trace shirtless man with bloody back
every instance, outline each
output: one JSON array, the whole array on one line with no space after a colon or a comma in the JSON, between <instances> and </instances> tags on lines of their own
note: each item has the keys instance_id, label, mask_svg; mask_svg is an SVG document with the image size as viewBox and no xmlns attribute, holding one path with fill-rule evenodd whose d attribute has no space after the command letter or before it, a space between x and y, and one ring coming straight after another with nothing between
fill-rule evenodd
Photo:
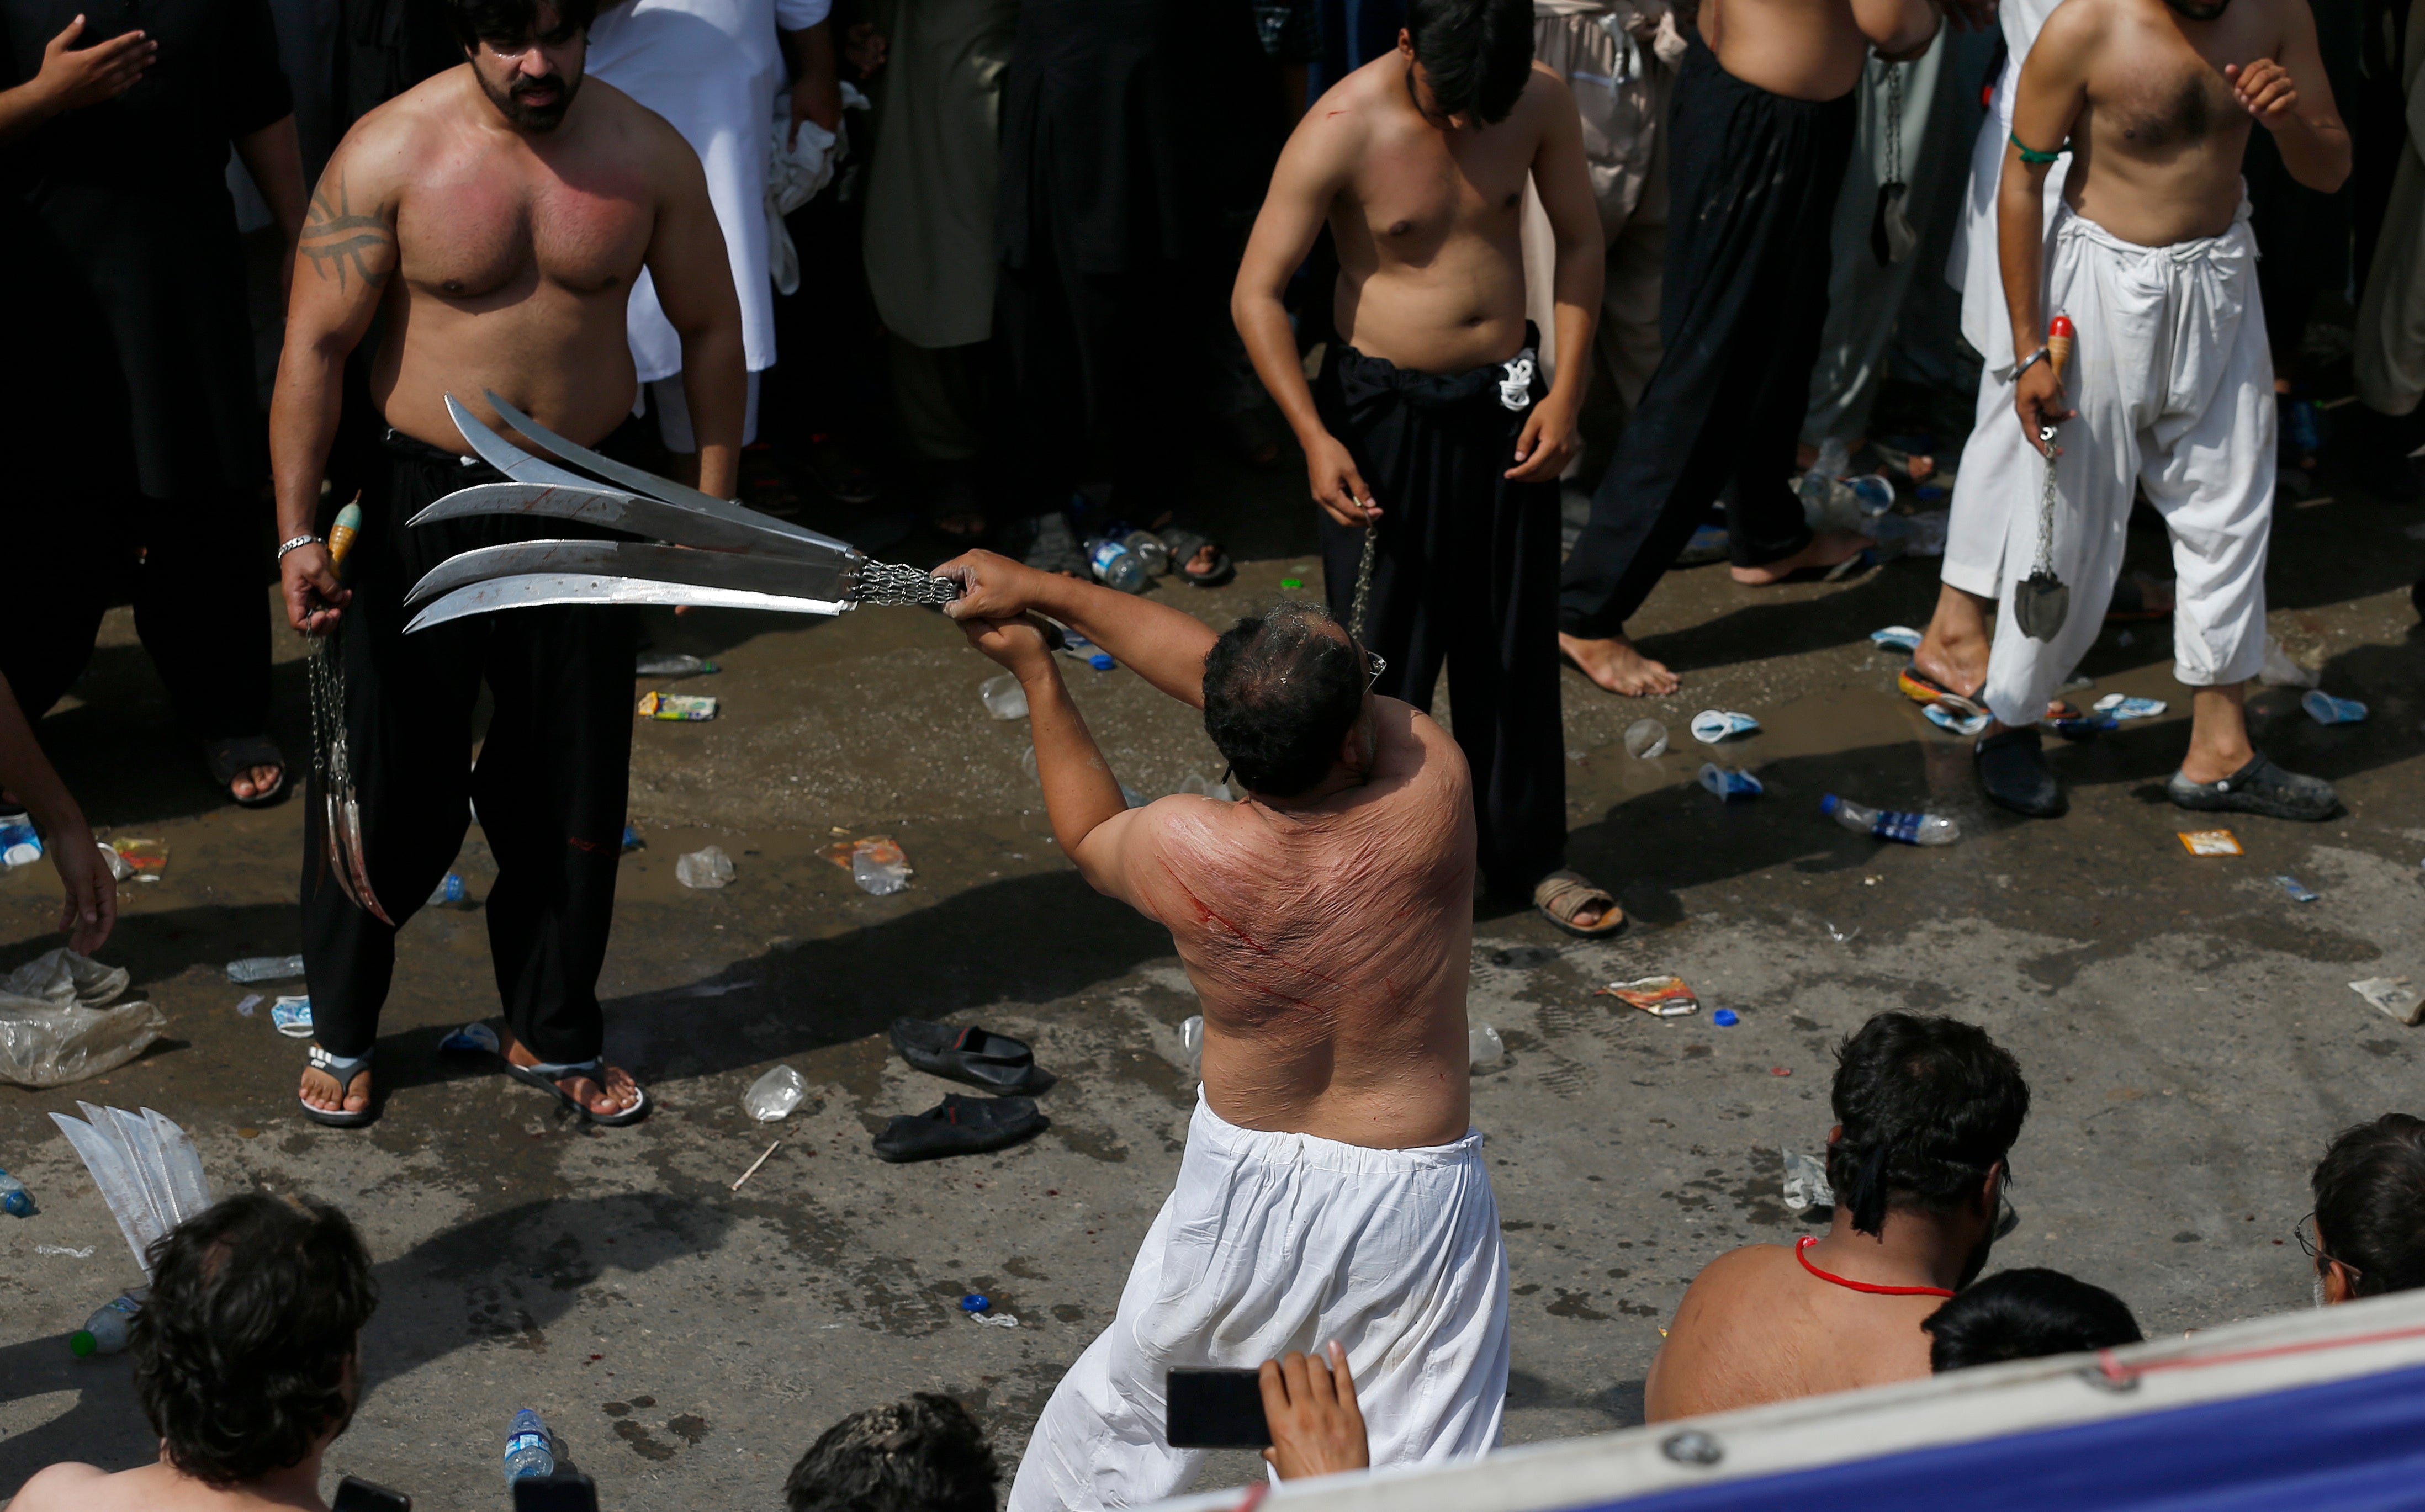
<instances>
[{"instance_id":1,"label":"shirtless man with bloody back","mask_svg":"<svg viewBox=\"0 0 2425 1512\"><path fill-rule=\"evenodd\" d=\"M509 540L583 535L570 522L489 516L409 527L410 517L439 495L501 476L474 459L444 406L449 394L500 432L486 389L574 442L614 452L636 392L625 305L644 266L683 345L685 394L700 443L700 487L722 498L734 491L746 387L740 311L698 156L667 123L604 83L582 79L588 0L446 0L467 59L364 117L329 160L303 233L271 421L285 602L298 632L342 631L348 741L372 889L398 925L429 895L458 851L474 804L499 871L485 904L509 1064L594 1121L632 1122L649 1104L628 1072L604 1067L596 983L609 930L627 795L635 624L628 608L554 605L472 619L405 635L402 596L428 569L462 551ZM304 950L316 1038L299 1094L306 1118L348 1126L372 1118L370 1054L393 964L396 930L348 901L331 873L314 790L303 875ZM343 364L378 321L369 388L386 421L386 470L364 493L361 533L340 580L318 536L320 482L338 422ZM494 708L474 765L473 712L485 681Z\"/></svg>"},{"instance_id":2,"label":"shirtless man with bloody back","mask_svg":"<svg viewBox=\"0 0 2425 1512\"><path fill-rule=\"evenodd\" d=\"M939 570L966 585L951 613L981 651L1018 675L1028 697L1039 774L1057 842L1090 884L1167 927L1203 1007L1202 1086L1175 1189L1144 1240L1114 1321L1068 1371L1037 1422L1007 1505L1014 1512L1135 1504L1183 1490L1205 1456L1164 1442L1164 1376L1171 1367L1245 1367L1336 1341L1347 1351L1376 1467L1477 1455L1497 1442L1507 1373L1506 1270L1481 1135L1470 1128L1467 1012L1475 830L1466 763L1446 731L1408 704L1370 691L1379 664L1318 605L1281 605L1222 635L1169 607L974 552ZM1242 802L1175 795L1132 812L1075 708L1031 611L1074 627L1169 696L1204 711L1207 730L1247 792Z\"/></svg>"}]
</instances>

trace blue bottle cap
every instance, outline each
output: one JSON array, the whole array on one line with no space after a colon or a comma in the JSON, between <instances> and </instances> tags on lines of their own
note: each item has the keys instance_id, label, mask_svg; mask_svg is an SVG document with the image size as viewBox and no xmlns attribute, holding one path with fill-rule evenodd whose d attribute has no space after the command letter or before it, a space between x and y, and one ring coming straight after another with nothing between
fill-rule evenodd
<instances>
[{"instance_id":1,"label":"blue bottle cap","mask_svg":"<svg viewBox=\"0 0 2425 1512\"><path fill-rule=\"evenodd\" d=\"M1111 670L1117 665L1108 653L1097 651L1087 657L1089 665L1096 670Z\"/></svg>"},{"instance_id":2,"label":"blue bottle cap","mask_svg":"<svg viewBox=\"0 0 2425 1512\"><path fill-rule=\"evenodd\" d=\"M1727 1027L1735 1026L1740 1021L1738 1014L1734 1010L1726 1008L1719 1008L1712 1014L1712 1021L1717 1026Z\"/></svg>"},{"instance_id":3,"label":"blue bottle cap","mask_svg":"<svg viewBox=\"0 0 2425 1512\"><path fill-rule=\"evenodd\" d=\"M982 1294L972 1293L964 1295L959 1304L962 1311L972 1313L988 1311L990 1306L989 1298Z\"/></svg>"}]
</instances>

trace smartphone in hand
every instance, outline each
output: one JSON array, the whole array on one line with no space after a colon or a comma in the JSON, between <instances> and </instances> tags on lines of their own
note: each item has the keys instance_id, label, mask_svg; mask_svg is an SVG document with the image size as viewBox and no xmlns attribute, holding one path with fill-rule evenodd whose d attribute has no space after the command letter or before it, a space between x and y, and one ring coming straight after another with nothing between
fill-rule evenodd
<instances>
[{"instance_id":1,"label":"smartphone in hand","mask_svg":"<svg viewBox=\"0 0 2425 1512\"><path fill-rule=\"evenodd\" d=\"M1267 1448L1273 1442L1264 1410L1258 1369L1186 1368L1170 1370L1165 1376L1165 1441L1173 1448Z\"/></svg>"}]
</instances>

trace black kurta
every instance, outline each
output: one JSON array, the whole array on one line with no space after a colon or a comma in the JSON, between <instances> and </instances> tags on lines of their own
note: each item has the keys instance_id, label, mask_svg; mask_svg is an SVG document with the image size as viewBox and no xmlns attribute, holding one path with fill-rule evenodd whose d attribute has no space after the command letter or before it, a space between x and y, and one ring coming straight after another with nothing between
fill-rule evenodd
<instances>
[{"instance_id":1,"label":"black kurta","mask_svg":"<svg viewBox=\"0 0 2425 1512\"><path fill-rule=\"evenodd\" d=\"M125 477L152 499L173 500L257 487L265 472L264 425L255 400L243 265L224 171L231 143L292 113L291 90L279 64L273 19L264 0L0 0L0 88L24 83L39 72L43 47L80 11L88 18L81 47L138 27L159 45L156 62L119 98L59 115L0 152L1 223L35 281L8 285L6 320L39 342L12 369L46 391L36 410L49 423L35 442L56 457L74 458L84 477ZM44 381L45 352L56 343L109 347L65 362L65 383ZM78 369L115 379L101 388L74 381Z\"/></svg>"}]
</instances>

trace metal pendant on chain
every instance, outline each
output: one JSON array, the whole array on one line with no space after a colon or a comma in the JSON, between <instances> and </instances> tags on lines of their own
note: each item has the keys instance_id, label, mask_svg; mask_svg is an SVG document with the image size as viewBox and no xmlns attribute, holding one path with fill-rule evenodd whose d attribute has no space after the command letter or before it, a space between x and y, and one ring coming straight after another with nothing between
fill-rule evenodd
<instances>
[{"instance_id":1,"label":"metal pendant on chain","mask_svg":"<svg viewBox=\"0 0 2425 1512\"><path fill-rule=\"evenodd\" d=\"M2053 571L2052 552L2055 516L2059 500L2057 427L2049 422L2039 426L2038 441L2047 464L2041 502L2037 550L2032 571L2015 587L2013 610L2015 622L2027 636L2050 643L2067 619L2070 588ZM2059 379L2072 347L2073 325L2067 317L2058 314L2050 324L2047 360Z\"/></svg>"},{"instance_id":2,"label":"metal pendant on chain","mask_svg":"<svg viewBox=\"0 0 2425 1512\"><path fill-rule=\"evenodd\" d=\"M1906 211L1907 186L1903 181L1901 132L1904 65L1886 63L1886 166L1878 192L1871 231L1871 249L1880 266L1888 266L1911 257L1919 238Z\"/></svg>"}]
</instances>

